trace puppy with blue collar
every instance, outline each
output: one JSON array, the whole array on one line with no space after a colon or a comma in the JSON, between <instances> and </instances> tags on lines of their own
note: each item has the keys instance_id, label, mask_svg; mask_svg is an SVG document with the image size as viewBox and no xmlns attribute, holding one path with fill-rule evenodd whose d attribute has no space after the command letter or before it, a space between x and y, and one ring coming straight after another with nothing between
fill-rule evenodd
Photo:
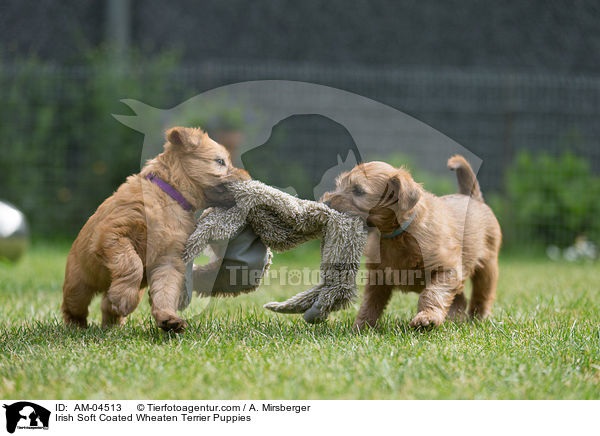
<instances>
[{"instance_id":1,"label":"puppy with blue collar","mask_svg":"<svg viewBox=\"0 0 600 436\"><path fill-rule=\"evenodd\" d=\"M464 157L457 155L449 159L448 168L457 172L459 193L438 197L428 192L403 168L396 168L384 162L370 162L361 164L338 177L335 190L325 194L322 199L334 209L360 216L372 230L369 234L366 251L368 275L362 303L354 327L361 330L368 326L374 327L385 309L394 289L419 293L418 311L408 325L415 328L441 325L447 318L458 319L463 318L467 303L463 292L466 280L471 279L473 286L468 312L470 316L482 319L490 315L492 304L495 298L498 275L498 255L502 238L500 226L490 207L485 204L474 172Z\"/></svg>"}]
</instances>

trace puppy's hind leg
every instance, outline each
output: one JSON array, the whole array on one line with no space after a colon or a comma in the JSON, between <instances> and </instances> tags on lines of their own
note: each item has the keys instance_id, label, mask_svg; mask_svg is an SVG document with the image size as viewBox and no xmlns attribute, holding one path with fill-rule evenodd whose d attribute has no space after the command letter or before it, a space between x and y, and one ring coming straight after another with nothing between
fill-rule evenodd
<instances>
[{"instance_id":1,"label":"puppy's hind leg","mask_svg":"<svg viewBox=\"0 0 600 436\"><path fill-rule=\"evenodd\" d=\"M102 326L106 328L114 326L119 326L123 325L125 321L125 317L113 309L113 305L105 294L103 297L101 304L102 320ZM138 291L138 303L142 299L144 291L143 288Z\"/></svg>"},{"instance_id":2,"label":"puppy's hind leg","mask_svg":"<svg viewBox=\"0 0 600 436\"><path fill-rule=\"evenodd\" d=\"M84 283L81 273L77 265L69 255L66 268L65 279L63 286L63 300L61 308L65 325L83 328L87 328L88 307L95 294L95 290Z\"/></svg>"},{"instance_id":3,"label":"puppy's hind leg","mask_svg":"<svg viewBox=\"0 0 600 436\"><path fill-rule=\"evenodd\" d=\"M481 319L487 318L491 313L491 308L496 296L496 289L499 272L497 258L494 258L487 262L480 268L476 270L472 278L473 289L469 307L469 316Z\"/></svg>"},{"instance_id":4,"label":"puppy's hind leg","mask_svg":"<svg viewBox=\"0 0 600 436\"><path fill-rule=\"evenodd\" d=\"M102 326L105 328L113 326L119 326L123 324L126 317L124 317L113 309L113 305L108 298L106 294L104 294L100 306L102 314Z\"/></svg>"},{"instance_id":5,"label":"puppy's hind leg","mask_svg":"<svg viewBox=\"0 0 600 436\"><path fill-rule=\"evenodd\" d=\"M94 290L80 282L75 283L71 280L66 280L63 289L63 302L61 308L63 316L64 325L74 327L87 328L88 307L92 300L95 294Z\"/></svg>"},{"instance_id":6,"label":"puppy's hind leg","mask_svg":"<svg viewBox=\"0 0 600 436\"><path fill-rule=\"evenodd\" d=\"M119 324L123 321L120 318L128 315L136 309L141 299L141 295L140 288L144 273L143 263L129 240L125 238L119 238L119 239L111 241L105 249L105 254L108 260L107 265L111 275L111 284L102 302L103 321L103 325Z\"/></svg>"},{"instance_id":7,"label":"puppy's hind leg","mask_svg":"<svg viewBox=\"0 0 600 436\"><path fill-rule=\"evenodd\" d=\"M383 285L367 284L365 288L363 300L353 327L360 331L364 330L365 326L374 327L384 310L392 294L392 286L388 285Z\"/></svg>"},{"instance_id":8,"label":"puppy's hind leg","mask_svg":"<svg viewBox=\"0 0 600 436\"><path fill-rule=\"evenodd\" d=\"M459 321L463 321L466 317L466 311L467 303L466 298L463 291L464 289L464 285L456 294L448 312L447 319L458 322Z\"/></svg>"}]
</instances>

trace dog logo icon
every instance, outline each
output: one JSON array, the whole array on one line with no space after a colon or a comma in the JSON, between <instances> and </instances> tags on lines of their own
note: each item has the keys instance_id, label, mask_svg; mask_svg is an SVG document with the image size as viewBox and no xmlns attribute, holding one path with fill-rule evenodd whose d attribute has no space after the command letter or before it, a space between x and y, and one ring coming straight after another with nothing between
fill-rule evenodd
<instances>
[{"instance_id":1,"label":"dog logo icon","mask_svg":"<svg viewBox=\"0 0 600 436\"><path fill-rule=\"evenodd\" d=\"M22 401L23 402L17 402L10 405L4 405L6 416L6 428L9 433L14 433L16 429L48 429L51 412L45 408L34 403Z\"/></svg>"}]
</instances>

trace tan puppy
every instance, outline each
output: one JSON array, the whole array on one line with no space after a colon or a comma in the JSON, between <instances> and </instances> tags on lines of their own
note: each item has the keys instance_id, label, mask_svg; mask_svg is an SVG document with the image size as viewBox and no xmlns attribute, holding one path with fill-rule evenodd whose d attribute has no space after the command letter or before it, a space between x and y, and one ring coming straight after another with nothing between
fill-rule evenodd
<instances>
[{"instance_id":1,"label":"tan puppy","mask_svg":"<svg viewBox=\"0 0 600 436\"><path fill-rule=\"evenodd\" d=\"M148 283L152 314L160 328L180 332L186 327L186 322L177 315L178 300L186 269L182 259L184 245L195 226L194 212L198 209L214 205L231 205L233 201L224 184L229 181L250 179L246 172L232 166L229 153L200 129L176 127L168 130L163 153L148 161L140 173L129 177L112 196L103 202L83 227L75 241L68 256L63 291L62 313L65 324L86 327L89 304L96 293L103 293L101 306L103 326L121 324L126 316L136 309Z\"/></svg>"},{"instance_id":2,"label":"tan puppy","mask_svg":"<svg viewBox=\"0 0 600 436\"><path fill-rule=\"evenodd\" d=\"M438 326L448 317L462 318L466 304L463 290L466 279L471 278L473 287L469 310L470 315L482 318L489 316L495 295L498 272L498 254L501 243L501 229L492 211L484 202L476 177L467 161L460 155L449 158L448 167L457 171L459 194L438 197L424 190L405 169L397 169L383 162L371 162L358 165L353 170L338 177L335 191L324 194L322 199L335 209L363 216L369 226L376 227L379 231L370 232L366 252L369 275L362 303L355 324L356 328L363 329L365 325L374 326L384 310L394 288L420 293L417 313L410 323L412 327Z\"/></svg>"}]
</instances>

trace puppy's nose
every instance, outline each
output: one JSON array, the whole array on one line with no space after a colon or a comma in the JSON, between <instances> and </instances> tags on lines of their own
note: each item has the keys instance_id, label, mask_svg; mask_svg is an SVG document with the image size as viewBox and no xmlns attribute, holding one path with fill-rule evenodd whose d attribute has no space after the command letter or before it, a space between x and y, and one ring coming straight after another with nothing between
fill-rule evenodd
<instances>
[{"instance_id":1,"label":"puppy's nose","mask_svg":"<svg viewBox=\"0 0 600 436\"><path fill-rule=\"evenodd\" d=\"M329 207L331 207L331 202L329 201L325 201L322 203Z\"/></svg>"},{"instance_id":2,"label":"puppy's nose","mask_svg":"<svg viewBox=\"0 0 600 436\"><path fill-rule=\"evenodd\" d=\"M230 174L229 173L229 178L235 181L242 181L251 180L251 178L249 174L246 170L238 168L234 168Z\"/></svg>"}]
</instances>

